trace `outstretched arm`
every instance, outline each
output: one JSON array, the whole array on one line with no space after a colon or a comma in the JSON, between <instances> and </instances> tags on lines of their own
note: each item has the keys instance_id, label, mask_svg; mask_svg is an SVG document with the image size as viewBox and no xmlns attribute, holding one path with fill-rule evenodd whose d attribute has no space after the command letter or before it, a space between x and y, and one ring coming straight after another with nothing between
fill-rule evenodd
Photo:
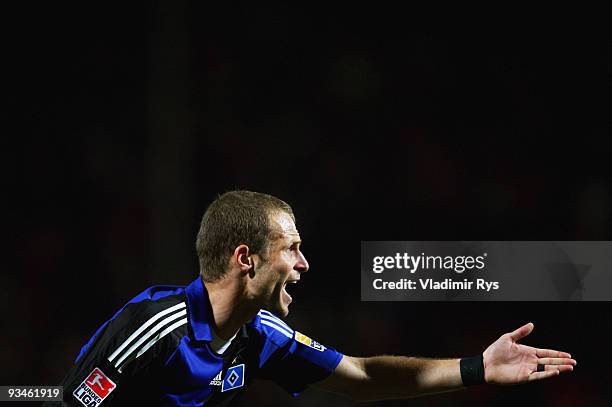
<instances>
[{"instance_id":1,"label":"outstretched arm","mask_svg":"<svg viewBox=\"0 0 612 407\"><path fill-rule=\"evenodd\" d=\"M345 356L331 376L315 385L317 388L347 395L357 400L373 400L407 398L428 394L464 389L459 359L448 359L444 360L397 356L381 356L362 358ZM484 380L488 383L508 385L543 379L573 370L576 363L569 353L546 349L539 349L516 343L533 331L533 324L529 323L514 331L503 335L483 352Z\"/></svg>"}]
</instances>

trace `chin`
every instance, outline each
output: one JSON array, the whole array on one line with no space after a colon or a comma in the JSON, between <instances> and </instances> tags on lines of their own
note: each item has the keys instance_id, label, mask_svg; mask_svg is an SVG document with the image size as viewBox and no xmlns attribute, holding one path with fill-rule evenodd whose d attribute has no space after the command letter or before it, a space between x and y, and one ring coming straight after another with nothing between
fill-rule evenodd
<instances>
[{"instance_id":1,"label":"chin","mask_svg":"<svg viewBox=\"0 0 612 407\"><path fill-rule=\"evenodd\" d=\"M288 304L284 304L281 302L277 302L275 303L269 304L269 305L266 309L280 317L286 317L289 313L289 308Z\"/></svg>"},{"instance_id":2,"label":"chin","mask_svg":"<svg viewBox=\"0 0 612 407\"><path fill-rule=\"evenodd\" d=\"M287 305L283 305L277 304L273 309L273 311L272 312L281 317L286 317L289 313L289 309Z\"/></svg>"},{"instance_id":3,"label":"chin","mask_svg":"<svg viewBox=\"0 0 612 407\"><path fill-rule=\"evenodd\" d=\"M263 308L271 312L280 317L286 317L289 313L289 308L290 302L284 302L281 293L277 296L273 296L267 300L263 307ZM274 297L276 297L275 301Z\"/></svg>"}]
</instances>

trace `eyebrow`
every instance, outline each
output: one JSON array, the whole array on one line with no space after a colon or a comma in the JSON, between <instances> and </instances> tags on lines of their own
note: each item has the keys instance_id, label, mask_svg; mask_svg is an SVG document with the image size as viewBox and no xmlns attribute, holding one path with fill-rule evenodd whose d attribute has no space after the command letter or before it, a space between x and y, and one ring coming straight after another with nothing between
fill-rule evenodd
<instances>
[{"instance_id":1,"label":"eyebrow","mask_svg":"<svg viewBox=\"0 0 612 407\"><path fill-rule=\"evenodd\" d=\"M287 242L290 246L297 245L298 245L302 243L302 241L299 237L299 236L296 238L294 238L290 236L288 236L288 242Z\"/></svg>"},{"instance_id":2,"label":"eyebrow","mask_svg":"<svg viewBox=\"0 0 612 407\"><path fill-rule=\"evenodd\" d=\"M277 236L275 240L284 240L284 239L288 240L291 245L296 244L301 244L302 242L300 235L297 232L293 233L291 232L287 233L283 231L277 231Z\"/></svg>"}]
</instances>

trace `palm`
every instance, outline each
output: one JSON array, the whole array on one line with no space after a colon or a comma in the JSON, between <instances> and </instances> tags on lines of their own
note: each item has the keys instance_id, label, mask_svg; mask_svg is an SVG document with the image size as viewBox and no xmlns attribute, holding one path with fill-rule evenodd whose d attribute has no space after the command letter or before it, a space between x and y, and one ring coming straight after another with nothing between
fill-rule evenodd
<instances>
[{"instance_id":1,"label":"palm","mask_svg":"<svg viewBox=\"0 0 612 407\"><path fill-rule=\"evenodd\" d=\"M529 323L511 333L505 334L487 348L483 354L486 381L490 383L503 384L516 384L532 380L538 380L554 376L566 371L571 371L576 363L568 353L553 350L536 348L516 343L527 335L533 330L533 324ZM537 371L538 364L544 365L544 371Z\"/></svg>"}]
</instances>

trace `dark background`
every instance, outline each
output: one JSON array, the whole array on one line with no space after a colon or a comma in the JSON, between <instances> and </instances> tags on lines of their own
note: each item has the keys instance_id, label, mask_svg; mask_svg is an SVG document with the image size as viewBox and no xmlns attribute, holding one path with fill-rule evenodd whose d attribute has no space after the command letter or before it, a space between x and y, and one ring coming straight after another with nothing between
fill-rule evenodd
<instances>
[{"instance_id":1,"label":"dark background","mask_svg":"<svg viewBox=\"0 0 612 407\"><path fill-rule=\"evenodd\" d=\"M3 366L0 384L57 384L94 330L134 295L152 284L187 284L198 274L194 243L201 215L216 194L239 187L277 195L293 205L311 269L296 291L288 323L318 340L350 355L395 354L449 357L477 354L499 336L531 320L537 327L524 343L570 351L579 363L573 373L545 382L513 387L483 387L410 401L414 405L572 405L607 405L610 401L609 334L611 303L547 302L521 303L368 303L360 301L359 265L361 240L612 240L609 137L610 38L606 24L568 12L564 17L487 10L450 12L448 18L418 10L355 8L296 9L276 6L209 8L201 4L164 1L149 4L31 7L4 13L7 34L3 39L4 95L8 100L2 146L7 257L3 256L0 354ZM294 400L272 384L251 387L240 405L354 405L344 398L310 390ZM386 401L370 405L404 405L407 401Z\"/></svg>"}]
</instances>

